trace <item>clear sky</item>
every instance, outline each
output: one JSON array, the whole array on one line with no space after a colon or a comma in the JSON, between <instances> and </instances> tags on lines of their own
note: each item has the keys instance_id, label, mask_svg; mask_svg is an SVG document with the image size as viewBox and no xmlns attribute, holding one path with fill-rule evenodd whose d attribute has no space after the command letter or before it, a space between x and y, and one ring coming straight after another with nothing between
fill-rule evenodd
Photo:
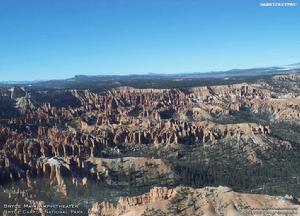
<instances>
[{"instance_id":1,"label":"clear sky","mask_svg":"<svg viewBox=\"0 0 300 216\"><path fill-rule=\"evenodd\" d=\"M4 81L13 80L32 80L68 78L78 74L94 75L115 74L167 73L188 72L201 72L239 68L245 68L282 65L300 62L300 0L288 0L298 3L298 7L261 7L258 0L156 0L61 0L0 0L0 80ZM276 2L277 0L261 2Z\"/></svg>"}]
</instances>

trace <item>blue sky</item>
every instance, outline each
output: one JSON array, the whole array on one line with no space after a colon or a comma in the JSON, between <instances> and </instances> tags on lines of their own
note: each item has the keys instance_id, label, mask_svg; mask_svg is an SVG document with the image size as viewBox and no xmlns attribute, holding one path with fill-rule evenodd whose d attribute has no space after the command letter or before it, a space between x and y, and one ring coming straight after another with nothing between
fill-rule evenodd
<instances>
[{"instance_id":1,"label":"blue sky","mask_svg":"<svg viewBox=\"0 0 300 216\"><path fill-rule=\"evenodd\" d=\"M296 7L259 7L259 1L253 0L228 1L216 0L122 0L81 0L25 0L0 0L0 76L2 81L15 80L32 80L68 78L78 74L96 75L111 74L124 74L161 73L198 72L290 64L300 62L300 4Z\"/></svg>"}]
</instances>

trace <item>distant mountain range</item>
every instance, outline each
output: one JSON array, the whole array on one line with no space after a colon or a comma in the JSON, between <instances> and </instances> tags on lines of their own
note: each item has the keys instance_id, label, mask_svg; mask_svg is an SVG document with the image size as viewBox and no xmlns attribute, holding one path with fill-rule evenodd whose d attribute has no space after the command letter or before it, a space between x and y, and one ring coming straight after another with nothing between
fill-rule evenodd
<instances>
[{"instance_id":1,"label":"distant mountain range","mask_svg":"<svg viewBox=\"0 0 300 216\"><path fill-rule=\"evenodd\" d=\"M251 76L262 75L283 73L298 72L300 69L300 62L298 63L288 65L271 67L254 68L246 69L233 69L225 71L221 71L199 72L195 72L181 73L169 74L155 73L141 74L119 75L90 75L92 76L86 75L77 75L72 78L68 79L66 79L67 81L82 80L92 78L106 78L111 79L109 78L126 77L155 77L159 76L164 77L201 77L205 78L210 77L218 77L216 78L231 76Z\"/></svg>"},{"instance_id":2,"label":"distant mountain range","mask_svg":"<svg viewBox=\"0 0 300 216\"><path fill-rule=\"evenodd\" d=\"M127 85L142 87L138 85L143 80L147 82L147 85L144 87L151 87L153 81L153 87L159 87L156 86L157 82L164 81L169 81L178 82L183 80L188 81L195 81L215 79L218 80L223 79L230 80L240 80L247 77L248 78L262 76L268 76L278 74L284 74L291 73L300 72L300 63L287 65L271 67L267 67L244 69L234 69L226 71L197 72L170 74L153 73L143 74L117 75L77 75L71 78L65 79L51 80L19 81L12 81L0 82L0 86L13 86L17 85L31 87L60 88L71 88L78 87L78 85L83 88L89 88L94 86L106 88L107 87L115 87Z\"/></svg>"}]
</instances>

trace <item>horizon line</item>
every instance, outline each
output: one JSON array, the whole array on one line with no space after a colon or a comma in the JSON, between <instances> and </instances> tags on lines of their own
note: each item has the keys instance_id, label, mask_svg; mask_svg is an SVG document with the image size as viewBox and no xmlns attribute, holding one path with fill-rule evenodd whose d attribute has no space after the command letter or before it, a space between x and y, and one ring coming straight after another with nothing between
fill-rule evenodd
<instances>
[{"instance_id":1,"label":"horizon line","mask_svg":"<svg viewBox=\"0 0 300 216\"><path fill-rule=\"evenodd\" d=\"M53 79L49 78L50 79L42 79L22 80L0 80L0 83L5 84L14 83L18 84L23 83L28 83L33 82L31 83L50 81L57 81L66 80L74 78L78 76L95 77L102 77L100 76L107 77L115 77L119 76L123 77L130 76L138 76L157 75L164 76L173 75L194 74L216 73L228 72L233 71L244 70L259 69L274 68L278 68L286 66L295 66L299 65L299 69L300 67L300 61L298 62L289 64L273 66L250 67L242 68L244 67L238 68L227 69L221 70L199 71L183 72L156 72L138 73L118 74L102 74L104 75L98 74L93 75L89 74L76 74L70 77Z\"/></svg>"}]
</instances>

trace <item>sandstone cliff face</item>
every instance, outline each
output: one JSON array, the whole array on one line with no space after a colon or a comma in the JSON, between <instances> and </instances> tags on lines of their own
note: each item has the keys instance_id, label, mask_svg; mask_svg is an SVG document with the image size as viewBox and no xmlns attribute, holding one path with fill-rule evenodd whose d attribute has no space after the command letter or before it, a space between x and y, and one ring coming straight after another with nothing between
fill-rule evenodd
<instances>
[{"instance_id":1,"label":"sandstone cliff face","mask_svg":"<svg viewBox=\"0 0 300 216\"><path fill-rule=\"evenodd\" d=\"M105 202L99 203L95 203L90 210L90 216L125 216L133 215L137 216L142 215L164 215L168 216L179 215L220 216L260 215L263 214L279 215L284 214L288 211L295 215L299 215L300 211L299 201L292 197L279 197L263 195L239 193L233 191L229 188L219 186L221 187L208 187L197 189L181 187L178 187L174 189L160 188L152 188L149 193L134 197L121 197L117 203L113 204Z\"/></svg>"},{"instance_id":2,"label":"sandstone cliff face","mask_svg":"<svg viewBox=\"0 0 300 216\"><path fill-rule=\"evenodd\" d=\"M174 190L165 188L160 188L154 187L156 188L151 189L149 193L144 194L140 196L134 197L121 197L118 201L116 205L111 204L106 202L103 202L99 204L94 204L91 210L89 215L113 216L120 215L121 215L129 211L131 210L129 209L135 208L141 206L146 206L156 202L162 202L170 200L175 194L176 193ZM130 213L133 214L133 212Z\"/></svg>"}]
</instances>

